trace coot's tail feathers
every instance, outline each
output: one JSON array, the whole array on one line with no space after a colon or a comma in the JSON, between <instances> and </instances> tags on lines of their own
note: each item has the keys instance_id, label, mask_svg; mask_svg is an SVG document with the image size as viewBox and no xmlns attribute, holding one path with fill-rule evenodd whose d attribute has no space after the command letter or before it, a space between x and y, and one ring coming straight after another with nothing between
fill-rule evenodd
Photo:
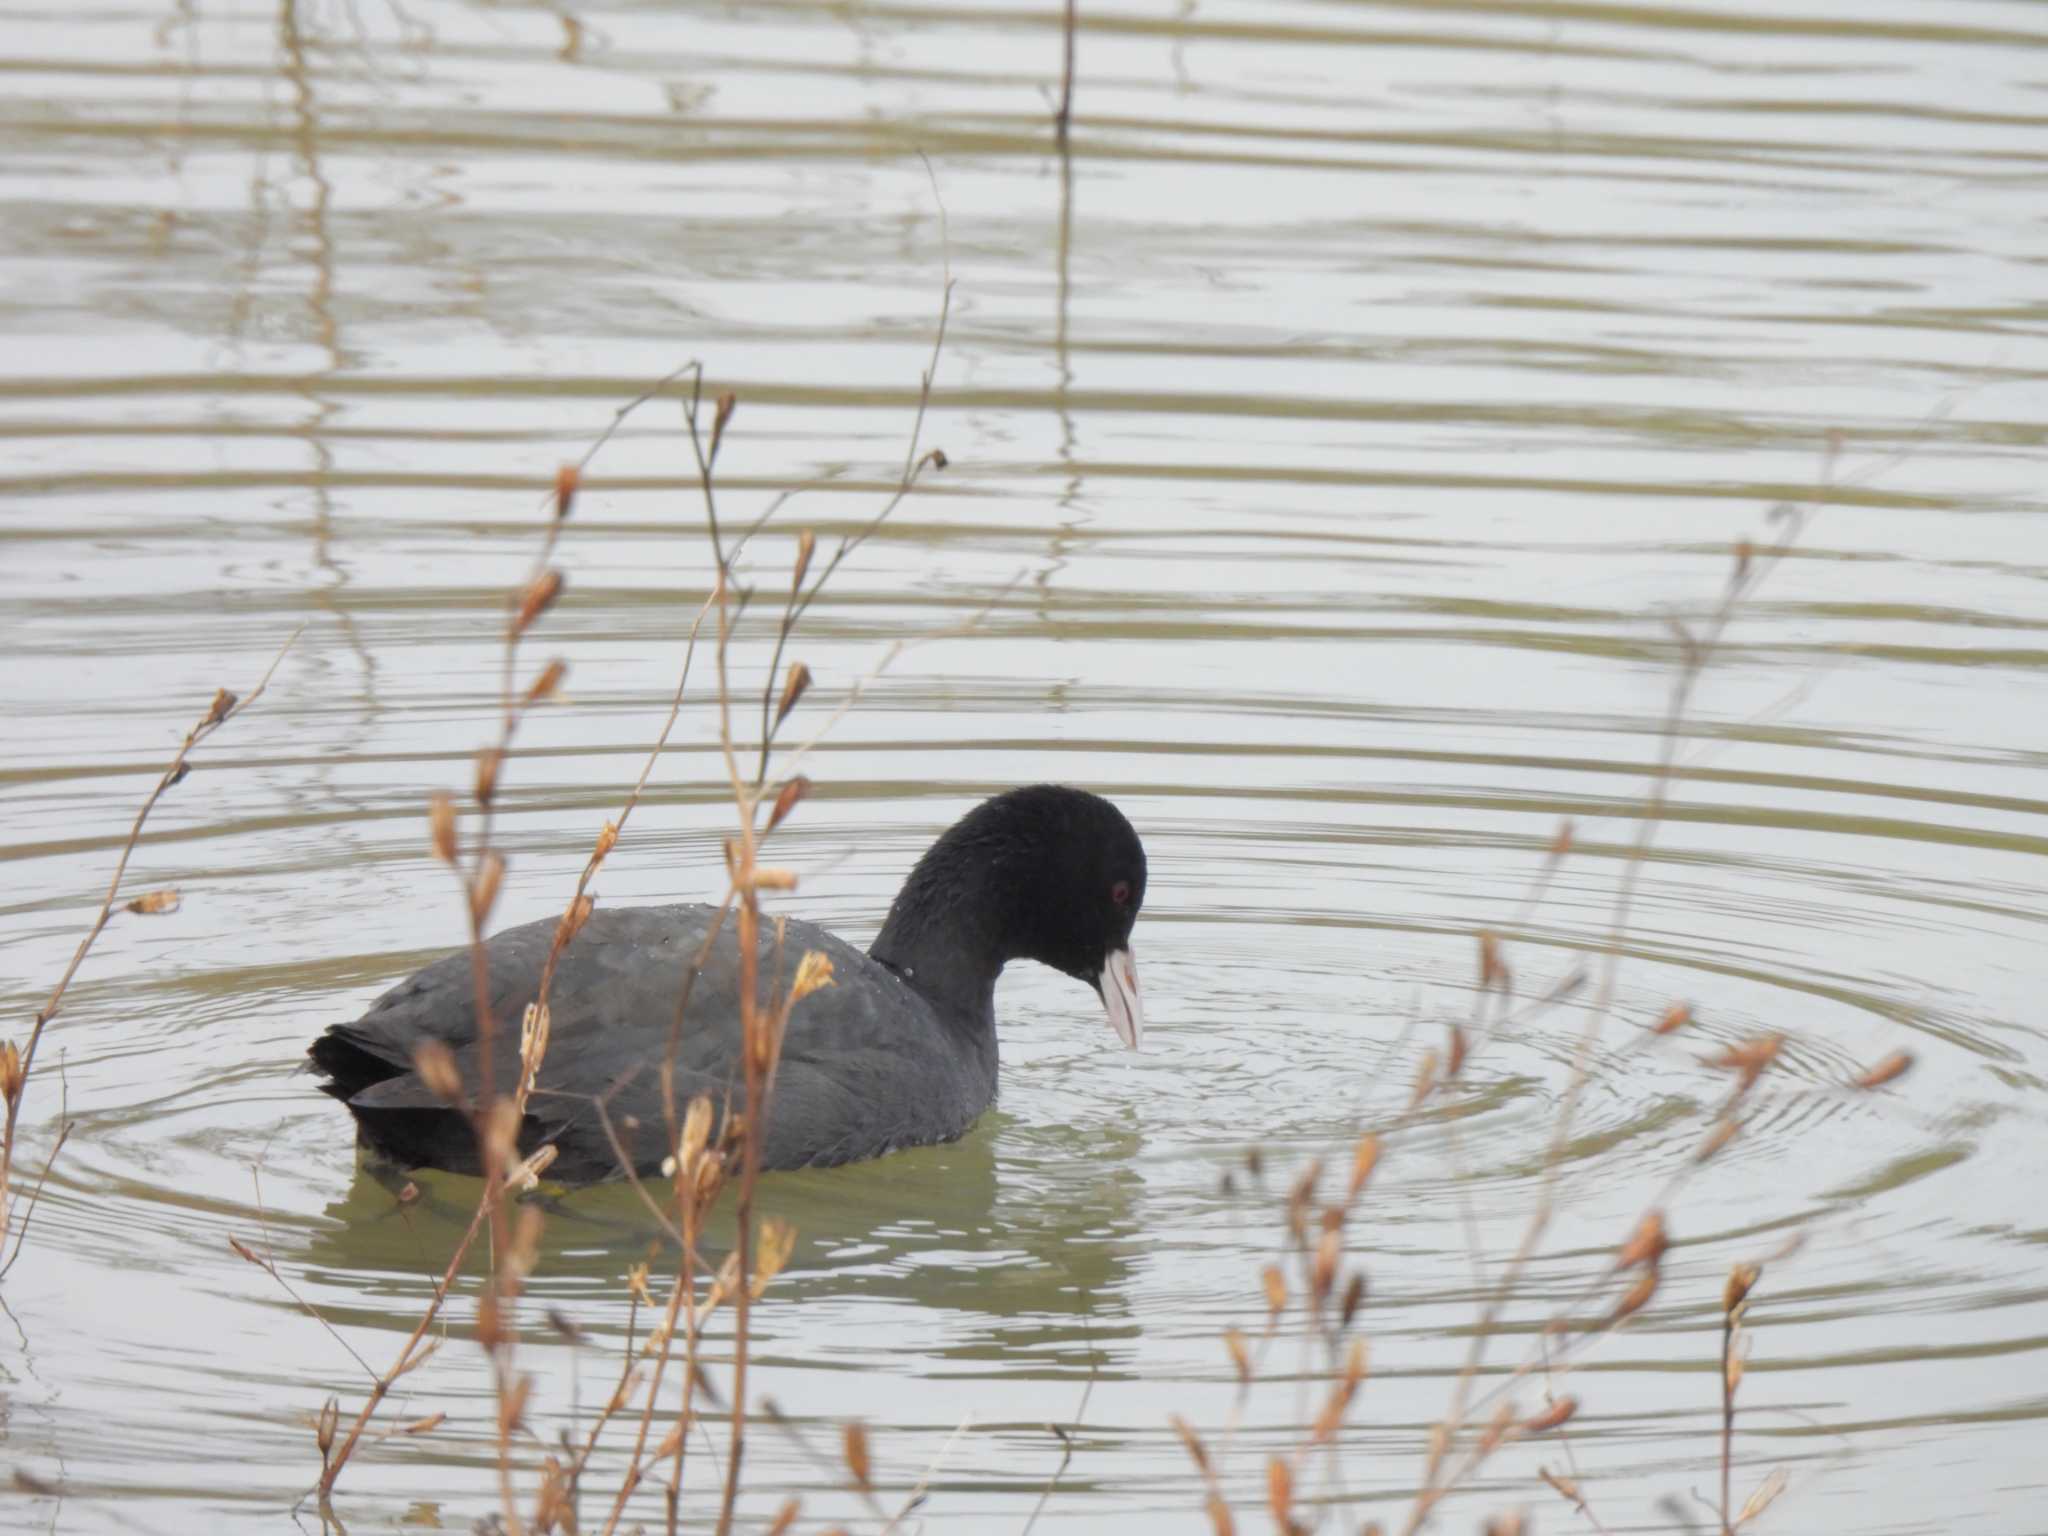
<instances>
[{"instance_id":1,"label":"coot's tail feathers","mask_svg":"<svg viewBox=\"0 0 2048 1536\"><path fill-rule=\"evenodd\" d=\"M327 1079L320 1086L327 1093L345 1102L370 1086L407 1073L411 1070L411 1063L391 1059L388 1045L360 1035L345 1024L332 1027L313 1042L307 1050L313 1070Z\"/></svg>"}]
</instances>

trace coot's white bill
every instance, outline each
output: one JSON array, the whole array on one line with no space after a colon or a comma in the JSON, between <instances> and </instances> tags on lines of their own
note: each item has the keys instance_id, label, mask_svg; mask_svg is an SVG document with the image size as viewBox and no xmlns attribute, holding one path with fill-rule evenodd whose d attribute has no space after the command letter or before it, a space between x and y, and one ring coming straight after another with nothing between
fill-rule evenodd
<instances>
[{"instance_id":1,"label":"coot's white bill","mask_svg":"<svg viewBox=\"0 0 2048 1536\"><path fill-rule=\"evenodd\" d=\"M1102 977L1101 993L1105 1003L1109 1022L1125 1045L1134 1050L1139 1048L1143 1031L1143 1012L1133 952L1128 949L1117 949L1106 954Z\"/></svg>"}]
</instances>

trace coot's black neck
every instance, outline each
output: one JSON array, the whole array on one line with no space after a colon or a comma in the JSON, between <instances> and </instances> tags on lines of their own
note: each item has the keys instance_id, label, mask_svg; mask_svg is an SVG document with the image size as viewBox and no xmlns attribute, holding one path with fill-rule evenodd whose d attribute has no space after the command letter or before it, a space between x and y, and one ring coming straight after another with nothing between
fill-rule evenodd
<instances>
[{"instance_id":1,"label":"coot's black neck","mask_svg":"<svg viewBox=\"0 0 2048 1536\"><path fill-rule=\"evenodd\" d=\"M902 888L870 950L872 957L896 972L933 1004L934 1011L950 1026L968 1033L994 1035L994 985L1006 961L1015 957L998 861L964 857L943 838L920 862Z\"/></svg>"}]
</instances>

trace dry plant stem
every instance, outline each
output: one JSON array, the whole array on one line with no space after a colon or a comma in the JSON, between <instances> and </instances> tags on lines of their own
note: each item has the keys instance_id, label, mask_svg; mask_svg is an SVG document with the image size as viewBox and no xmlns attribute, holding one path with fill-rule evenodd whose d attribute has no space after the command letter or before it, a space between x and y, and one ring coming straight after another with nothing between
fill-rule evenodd
<instances>
[{"instance_id":1,"label":"dry plant stem","mask_svg":"<svg viewBox=\"0 0 2048 1536\"><path fill-rule=\"evenodd\" d=\"M223 688L217 691L211 708L187 733L176 754L138 810L94 919L33 1023L20 1063L20 1088L8 1102L4 1126L0 1133L0 1242L4 1239L9 1222L18 1118L40 1041L49 1022L57 1016L66 992L96 940L110 922L123 878L147 819L165 793L186 775L189 753L199 743L262 696L283 659L303 632L303 625L288 637L253 690L240 700ZM64 1126L45 1166L44 1178L71 1127ZM25 1224L5 1267L0 1267L1 1278L19 1255Z\"/></svg>"},{"instance_id":2,"label":"dry plant stem","mask_svg":"<svg viewBox=\"0 0 2048 1536\"><path fill-rule=\"evenodd\" d=\"M1732 1536L1732 1441L1735 1412L1735 1382L1731 1372L1731 1359L1735 1345L1737 1308L1724 1309L1721 1357L1722 1415L1720 1442L1720 1515L1723 1536Z\"/></svg>"},{"instance_id":3,"label":"dry plant stem","mask_svg":"<svg viewBox=\"0 0 2048 1536\"><path fill-rule=\"evenodd\" d=\"M1798 507L1777 509L1789 522L1783 539L1757 559L1746 546L1702 637L1680 631L1681 661L1660 731L1660 745L1645 808L1627 858L1604 946L1598 991L1576 1045L1566 1089L1548 1150L1538 1197L1516 1251L1506 1265L1483 1312L1457 1381L1450 1410L1440 1425L1439 1445L1447 1450L1466 1425L1472 1385L1508 1300L1555 1213L1557 1182L1579 1102L1590 1076L1592 1057L1612 1007L1619 962L1642 866L1667 809L1685 715L1696 687L1740 603L1786 555L1804 527L1805 515ZM1450 1486L1442 1481L1444 1455L1435 1455L1403 1529L1406 1536L1418 1532ZM1832 450L1822 478L1822 500L1832 484Z\"/></svg>"},{"instance_id":4,"label":"dry plant stem","mask_svg":"<svg viewBox=\"0 0 2048 1536\"><path fill-rule=\"evenodd\" d=\"M603 1536L610 1536L615 1531L628 1501L645 1474L644 1452L661 1383L672 1356L675 1332L683 1301L692 1283L694 1266L686 1261L672 1285L664 1316L663 1337L654 1373L648 1384L646 1396L626 1474L622 1480L603 1530ZM685 1385L687 1413L687 1394L695 1378L696 1307L692 1300L690 1332L686 1348L686 1368L690 1373ZM685 1252L695 1249L691 1242Z\"/></svg>"},{"instance_id":5,"label":"dry plant stem","mask_svg":"<svg viewBox=\"0 0 2048 1536\"><path fill-rule=\"evenodd\" d=\"M402 1347L392 1366L376 1379L362 1407L321 1478L317 1490L320 1499L328 1498L336 1481L372 1416L399 1377L414 1363L414 1353L437 1317L454 1283L461 1266L484 1223L487 1212L481 1201L435 1289L432 1299Z\"/></svg>"},{"instance_id":6,"label":"dry plant stem","mask_svg":"<svg viewBox=\"0 0 2048 1536\"><path fill-rule=\"evenodd\" d=\"M1063 30L1063 80L1061 98L1055 121L1057 139L1063 146L1067 141L1071 122L1076 56L1077 8L1078 0L1066 0Z\"/></svg>"}]
</instances>

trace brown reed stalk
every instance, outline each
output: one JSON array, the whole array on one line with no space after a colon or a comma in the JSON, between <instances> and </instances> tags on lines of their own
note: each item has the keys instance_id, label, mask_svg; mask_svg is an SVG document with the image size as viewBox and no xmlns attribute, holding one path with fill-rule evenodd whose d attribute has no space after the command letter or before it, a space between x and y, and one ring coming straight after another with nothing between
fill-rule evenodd
<instances>
[{"instance_id":1,"label":"brown reed stalk","mask_svg":"<svg viewBox=\"0 0 2048 1536\"><path fill-rule=\"evenodd\" d=\"M1772 509L1771 519L1784 525L1780 539L1760 552L1748 539L1741 541L1721 596L1698 635L1674 620L1671 627L1678 646L1679 665L1659 732L1659 748L1642 814L1624 867L1602 952L1598 987L1578 1039L1545 1162L1537 1199L1519 1242L1483 1307L1424 1478L1404 1527L1404 1536L1415 1536L1443 1494L1437 1482L1444 1469L1443 1451L1465 1430L1471 1389L1501 1316L1555 1213L1557 1185L1566 1147L1604 1025L1611 1016L1622 948L1642 867L1667 810L1686 719L1694 693L1740 605L1792 549L1810 516L1811 508L1785 502ZM1815 502L1824 503L1832 491L1836 446L1831 440ZM1646 1290L1635 1306L1649 1298Z\"/></svg>"},{"instance_id":2,"label":"brown reed stalk","mask_svg":"<svg viewBox=\"0 0 2048 1536\"><path fill-rule=\"evenodd\" d=\"M1066 0L1063 23L1063 76L1060 100L1055 117L1056 139L1063 148L1068 141L1072 112L1076 57L1076 37L1078 25L1078 0Z\"/></svg>"},{"instance_id":3,"label":"brown reed stalk","mask_svg":"<svg viewBox=\"0 0 2048 1536\"><path fill-rule=\"evenodd\" d=\"M68 1119L63 1123L39 1176L19 1230L12 1227L12 1207L19 1116L44 1030L60 1011L65 994L93 946L115 914L120 887L147 820L163 796L187 776L191 749L258 700L303 630L302 625L289 635L254 688L244 697L219 687L206 713L187 732L176 753L138 809L97 912L41 1009L36 1013L24 1048L17 1050L11 1041L0 1044L0 1095L5 1101L4 1127L0 1127L0 1247L12 1229L15 1243L0 1273L2 1281L18 1259L41 1188L72 1127ZM119 909L139 915L156 915L175 911L180 902L177 891L164 889L133 898Z\"/></svg>"}]
</instances>

